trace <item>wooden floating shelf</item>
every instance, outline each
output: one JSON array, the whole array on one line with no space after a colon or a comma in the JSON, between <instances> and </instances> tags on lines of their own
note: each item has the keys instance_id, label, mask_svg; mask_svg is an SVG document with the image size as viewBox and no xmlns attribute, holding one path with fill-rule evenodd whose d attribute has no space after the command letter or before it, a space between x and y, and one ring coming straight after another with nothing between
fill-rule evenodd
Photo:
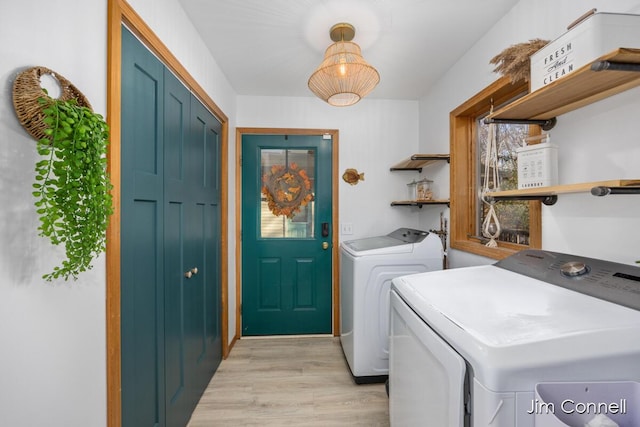
<instances>
[{"instance_id":1,"label":"wooden floating shelf","mask_svg":"<svg viewBox=\"0 0 640 427\"><path fill-rule=\"evenodd\" d=\"M449 206L450 201L447 199L441 199L437 200L419 201L413 200L399 201L395 201L391 202L391 206L416 206L420 208L424 205L445 205Z\"/></svg>"},{"instance_id":2,"label":"wooden floating shelf","mask_svg":"<svg viewBox=\"0 0 640 427\"><path fill-rule=\"evenodd\" d=\"M526 189L491 192L487 193L487 197L500 198L511 198L516 199L523 196L525 197L530 196L535 197L556 196L562 194L589 192L595 187L626 187L631 188L636 187L640 187L640 179L638 180L611 180L594 182L563 185Z\"/></svg>"},{"instance_id":3,"label":"wooden floating shelf","mask_svg":"<svg viewBox=\"0 0 640 427\"><path fill-rule=\"evenodd\" d=\"M441 161L450 161L450 154L415 154L410 157L402 161L395 165L390 168L391 171L406 170L413 170L421 172L423 167L436 162Z\"/></svg>"},{"instance_id":4,"label":"wooden floating shelf","mask_svg":"<svg viewBox=\"0 0 640 427\"><path fill-rule=\"evenodd\" d=\"M487 117L491 119L524 119L547 120L640 85L640 71L623 71L613 70L593 71L590 63L573 72L511 103ZM599 58L596 62L607 61L612 63L635 64L640 64L640 49L620 48Z\"/></svg>"}]
</instances>

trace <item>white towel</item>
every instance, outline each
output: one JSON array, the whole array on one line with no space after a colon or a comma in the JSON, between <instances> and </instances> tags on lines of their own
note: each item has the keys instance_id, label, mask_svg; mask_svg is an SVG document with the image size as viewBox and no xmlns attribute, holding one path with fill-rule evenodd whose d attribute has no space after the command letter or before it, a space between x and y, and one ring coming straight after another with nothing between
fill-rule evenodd
<instances>
[{"instance_id":1,"label":"white towel","mask_svg":"<svg viewBox=\"0 0 640 427\"><path fill-rule=\"evenodd\" d=\"M604 414L597 414L592 420L585 424L585 427L619 427L619 425Z\"/></svg>"}]
</instances>

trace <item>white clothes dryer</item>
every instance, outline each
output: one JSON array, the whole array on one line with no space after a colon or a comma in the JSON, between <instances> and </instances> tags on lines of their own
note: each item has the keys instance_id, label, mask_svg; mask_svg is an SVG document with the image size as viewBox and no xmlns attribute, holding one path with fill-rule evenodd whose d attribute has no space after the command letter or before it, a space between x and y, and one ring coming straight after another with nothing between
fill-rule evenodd
<instances>
[{"instance_id":1,"label":"white clothes dryer","mask_svg":"<svg viewBox=\"0 0 640 427\"><path fill-rule=\"evenodd\" d=\"M388 377L389 339L389 293L392 279L405 275L442 269L444 253L441 241L437 235L424 231L407 228L400 228L386 235L341 242L340 320L341 328L341 345L355 382L359 384L365 383L384 382Z\"/></svg>"},{"instance_id":2,"label":"white clothes dryer","mask_svg":"<svg viewBox=\"0 0 640 427\"><path fill-rule=\"evenodd\" d=\"M406 427L430 425L453 427L474 426L509 427L611 425L592 423L596 417L607 417L621 426L640 426L640 267L541 250L523 250L494 264L418 274L395 279L392 284L389 392L391 426Z\"/></svg>"}]
</instances>

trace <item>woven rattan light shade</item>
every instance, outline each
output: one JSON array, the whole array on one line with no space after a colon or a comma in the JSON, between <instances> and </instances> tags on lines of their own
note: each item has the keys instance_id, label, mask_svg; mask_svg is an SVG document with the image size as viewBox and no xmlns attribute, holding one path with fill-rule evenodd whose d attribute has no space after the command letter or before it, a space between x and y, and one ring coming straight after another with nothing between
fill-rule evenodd
<instances>
[{"instance_id":1,"label":"woven rattan light shade","mask_svg":"<svg viewBox=\"0 0 640 427\"><path fill-rule=\"evenodd\" d=\"M37 66L28 69L22 72L17 76L13 86L13 102L15 111L19 121L26 131L37 140L39 140L45 137L44 131L48 126L43 123L44 115L42 111L43 107L37 100L42 97L47 97L41 86L40 77L44 74L49 74L57 80L60 86L61 92L59 99L65 100L76 99L79 105L84 106L91 109L91 105L84 95L72 84L61 75L45 67Z\"/></svg>"},{"instance_id":2,"label":"woven rattan light shade","mask_svg":"<svg viewBox=\"0 0 640 427\"><path fill-rule=\"evenodd\" d=\"M325 52L325 56L323 61L309 78L308 85L310 90L317 96L333 106L348 106L356 103L372 91L380 81L379 72L362 58L360 47L354 42L341 40L329 46Z\"/></svg>"}]
</instances>

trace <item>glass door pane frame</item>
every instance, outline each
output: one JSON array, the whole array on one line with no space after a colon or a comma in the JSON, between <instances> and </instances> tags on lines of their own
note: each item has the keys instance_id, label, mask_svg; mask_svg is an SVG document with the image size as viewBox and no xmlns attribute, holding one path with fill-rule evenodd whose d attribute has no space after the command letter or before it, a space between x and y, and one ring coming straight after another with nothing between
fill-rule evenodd
<instances>
[{"instance_id":1,"label":"glass door pane frame","mask_svg":"<svg viewBox=\"0 0 640 427\"><path fill-rule=\"evenodd\" d=\"M315 195L315 172L317 168L317 157L315 148L304 149L262 148L260 153L261 165L261 174L263 178L263 191L260 195L260 223L258 228L263 239L307 239L314 238L315 232L315 205L314 201ZM278 173L272 167L283 167L298 176L293 185L298 192L305 192L301 175L308 177L311 186L310 190L313 197L309 203L298 207L299 211L291 217L284 215L277 215L270 211L264 189L266 185L265 181L273 172ZM265 156L265 154L273 154L274 162L269 162L271 156ZM290 196L296 199L297 194L293 192ZM266 223L269 219L268 230ZM292 161L292 157L298 157ZM288 190L283 187L284 192ZM306 225L303 229L302 225Z\"/></svg>"}]
</instances>

